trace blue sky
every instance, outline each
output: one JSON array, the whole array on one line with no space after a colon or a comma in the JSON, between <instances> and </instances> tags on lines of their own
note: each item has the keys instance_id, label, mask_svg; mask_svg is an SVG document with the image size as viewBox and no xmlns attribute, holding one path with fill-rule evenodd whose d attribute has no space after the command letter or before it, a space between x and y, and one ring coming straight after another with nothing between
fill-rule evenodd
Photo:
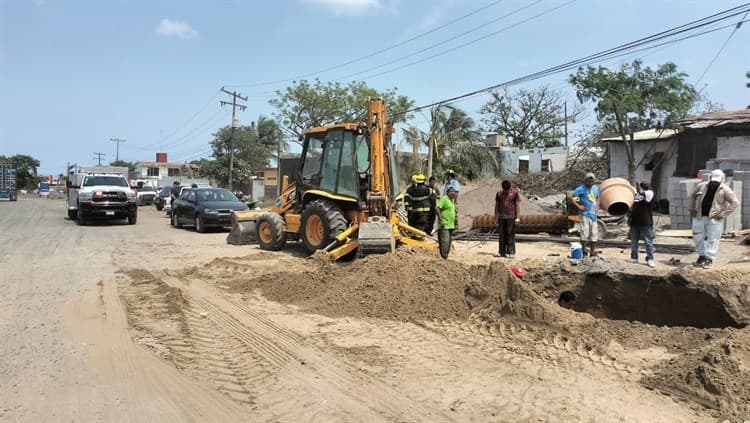
<instances>
[{"instance_id":1,"label":"blue sky","mask_svg":"<svg viewBox=\"0 0 750 423\"><path fill-rule=\"evenodd\" d=\"M206 156L212 132L230 122L229 108L219 108L219 100L229 99L218 92L222 85L248 96L247 110L239 113L240 123L247 124L261 115L272 117L274 110L268 103L275 90L285 88L289 82L262 84L312 74L324 81L358 79L377 89L396 88L422 105L499 83L658 32L744 3L740 1L634 0L611 1L599 0L433 0L281 0L277 1L119 0L0 0L0 155L28 154L41 160L40 174L64 173L66 163L95 164L93 152L106 153L106 163L115 159L115 145L109 138L127 139L120 147L120 158L127 161L153 160L156 151L166 151L171 161L184 161ZM709 98L729 109L740 109L750 104L750 89L745 88L745 72L750 71L750 21L736 32L698 85ZM729 28L639 55L650 65L673 61L695 84L733 29ZM572 102L575 94L565 82L567 73L524 84L525 89L544 84L563 90ZM434 31L381 54L322 73L314 73L356 59L429 31ZM489 98L485 95L456 103L479 121L478 109ZM640 56L636 54L602 63L611 67ZM439 29L444 24L485 6L482 11ZM413 122L423 126L425 118L417 113ZM487 37L453 51L448 50L483 37ZM470 30L470 34L446 41Z\"/></svg>"}]
</instances>

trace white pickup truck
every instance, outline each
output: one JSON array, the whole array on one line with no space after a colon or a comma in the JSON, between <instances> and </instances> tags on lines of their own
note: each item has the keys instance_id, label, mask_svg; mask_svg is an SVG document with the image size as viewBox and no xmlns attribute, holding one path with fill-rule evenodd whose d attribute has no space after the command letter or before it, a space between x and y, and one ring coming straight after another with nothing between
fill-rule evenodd
<instances>
[{"instance_id":1,"label":"white pickup truck","mask_svg":"<svg viewBox=\"0 0 750 423\"><path fill-rule=\"evenodd\" d=\"M127 218L129 224L135 224L137 220L137 213L136 194L130 187L127 180L124 176L116 174L88 173L77 173L71 175L68 185L67 208L70 220L77 220L79 225L86 225L90 219L95 217L115 219L122 219Z\"/></svg>"}]
</instances>

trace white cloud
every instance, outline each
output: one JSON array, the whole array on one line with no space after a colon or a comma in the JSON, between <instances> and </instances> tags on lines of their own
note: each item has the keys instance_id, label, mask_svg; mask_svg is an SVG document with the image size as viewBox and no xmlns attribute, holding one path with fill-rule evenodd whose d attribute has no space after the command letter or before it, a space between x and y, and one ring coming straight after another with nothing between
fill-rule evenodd
<instances>
[{"instance_id":1,"label":"white cloud","mask_svg":"<svg viewBox=\"0 0 750 423\"><path fill-rule=\"evenodd\" d=\"M331 10L335 14L341 14L354 15L363 14L371 10L380 8L383 6L381 0L304 0L305 2L326 7Z\"/></svg>"},{"instance_id":2,"label":"white cloud","mask_svg":"<svg viewBox=\"0 0 750 423\"><path fill-rule=\"evenodd\" d=\"M198 32L194 29L191 26L188 22L174 21L164 18L160 22L155 29L158 34L168 37L176 37L184 39L192 39L198 37Z\"/></svg>"}]
</instances>

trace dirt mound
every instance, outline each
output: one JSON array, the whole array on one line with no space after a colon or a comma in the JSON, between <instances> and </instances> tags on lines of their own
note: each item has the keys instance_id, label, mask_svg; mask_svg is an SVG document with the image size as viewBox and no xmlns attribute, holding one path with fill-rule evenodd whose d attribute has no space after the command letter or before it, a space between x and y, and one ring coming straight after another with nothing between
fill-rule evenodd
<instances>
[{"instance_id":1,"label":"dirt mound","mask_svg":"<svg viewBox=\"0 0 750 423\"><path fill-rule=\"evenodd\" d=\"M459 202L459 212L461 216L477 216L485 214L493 214L495 205L495 196L500 187L500 182L496 184L483 185L475 188L466 187L465 192L460 193ZM521 196L522 199L520 209L521 215L540 214L546 213L542 209L535 204L524 197L522 191Z\"/></svg>"},{"instance_id":2,"label":"dirt mound","mask_svg":"<svg viewBox=\"0 0 750 423\"><path fill-rule=\"evenodd\" d=\"M369 317L408 321L413 320L446 319L452 318L465 319L471 314L463 295L464 288L472 279L470 267L453 261L447 261L428 253L402 249L393 254L372 255L348 264L339 264L311 261L306 272L287 271L237 280L229 284L234 291L245 291L259 289L265 297L277 302L297 304L306 311L332 316Z\"/></svg>"},{"instance_id":3,"label":"dirt mound","mask_svg":"<svg viewBox=\"0 0 750 423\"><path fill-rule=\"evenodd\" d=\"M750 332L742 330L733 333L729 336L716 338L708 337L709 346L693 352L672 359L658 366L653 374L644 378L642 382L645 386L696 402L716 411L720 416L741 422L750 415L750 344Z\"/></svg>"},{"instance_id":4,"label":"dirt mound","mask_svg":"<svg viewBox=\"0 0 750 423\"><path fill-rule=\"evenodd\" d=\"M274 301L299 305L303 310L334 317L367 317L409 321L456 319L467 319L472 312L482 311L485 316L513 316L522 320L552 323L561 320L557 307L550 304L512 274L503 262L495 262L489 266L470 266L450 260L443 260L432 254L416 250L400 249L394 254L372 255L349 264L340 264L312 261L305 272L285 271L221 283L240 293L259 289L265 297Z\"/></svg>"}]
</instances>

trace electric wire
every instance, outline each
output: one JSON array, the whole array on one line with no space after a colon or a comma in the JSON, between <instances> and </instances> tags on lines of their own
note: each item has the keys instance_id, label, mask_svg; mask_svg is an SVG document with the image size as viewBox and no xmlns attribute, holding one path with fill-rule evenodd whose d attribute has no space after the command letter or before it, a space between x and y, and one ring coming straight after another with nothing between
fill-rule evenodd
<instances>
[{"instance_id":1,"label":"electric wire","mask_svg":"<svg viewBox=\"0 0 750 423\"><path fill-rule=\"evenodd\" d=\"M697 80L694 86L698 86L704 77L713 65L724 50L729 42L742 25L744 21L748 14L748 12L746 12L742 19L736 24L734 29L729 35L717 52L713 57ZM702 87L699 92L704 90Z\"/></svg>"},{"instance_id":2,"label":"electric wire","mask_svg":"<svg viewBox=\"0 0 750 423\"><path fill-rule=\"evenodd\" d=\"M160 145L163 144L171 137L178 133L187 126L201 113L216 99L220 92L218 89L205 104L196 112L192 115L181 125L176 129L167 135L158 140L156 145L152 146L152 148L160 149L165 148Z\"/></svg>"},{"instance_id":3,"label":"electric wire","mask_svg":"<svg viewBox=\"0 0 750 423\"><path fill-rule=\"evenodd\" d=\"M497 0L456 18L434 28L416 35L412 37L383 48L373 52L339 64L320 70L301 75L291 78L249 84L227 85L225 87L253 87L269 85L274 85L293 81L314 76L350 65L373 57L389 51L429 35L460 21L477 14L498 4L506 0Z\"/></svg>"},{"instance_id":4,"label":"electric wire","mask_svg":"<svg viewBox=\"0 0 750 423\"><path fill-rule=\"evenodd\" d=\"M362 79L370 79L380 76L433 59L484 40L546 15L577 1L578 0L569 0L569 1L532 16L516 23L502 28L480 37L442 51L421 59L407 63L385 71L371 75L366 76ZM423 49L411 54L403 56L388 62L354 73L335 79L338 81L346 79L366 73L409 58L415 54L419 54L459 38L469 33L473 32L482 27L478 27L449 39ZM512 15L539 3L543 0L536 0L538 1L522 7L493 21L493 23L501 19Z\"/></svg>"},{"instance_id":5,"label":"electric wire","mask_svg":"<svg viewBox=\"0 0 750 423\"><path fill-rule=\"evenodd\" d=\"M519 84L525 82L538 79L575 68L585 64L589 64L616 57L661 46L670 43L692 38L732 26L730 25L687 35L678 40L673 40L636 50L636 48L658 41L699 29L750 11L748 8L749 2L741 6L730 9L656 34L623 44L619 46L596 53L511 80L428 104L409 109L397 114L408 114L419 110L457 101L466 98L475 96L495 89Z\"/></svg>"}]
</instances>

